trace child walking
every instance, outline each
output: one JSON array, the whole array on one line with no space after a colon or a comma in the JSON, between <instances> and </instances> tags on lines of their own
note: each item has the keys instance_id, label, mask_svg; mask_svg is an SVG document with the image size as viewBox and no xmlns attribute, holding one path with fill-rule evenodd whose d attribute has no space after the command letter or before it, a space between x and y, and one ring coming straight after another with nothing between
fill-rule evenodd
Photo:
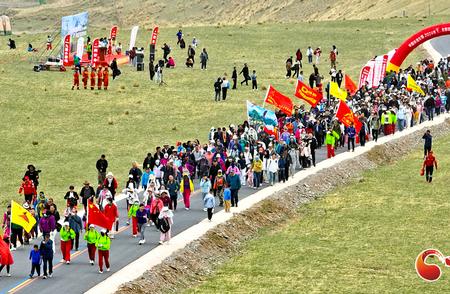
<instances>
[{"instance_id":1,"label":"child walking","mask_svg":"<svg viewBox=\"0 0 450 294\"><path fill-rule=\"evenodd\" d=\"M224 189L223 196L225 207L225 212L230 212L231 202L231 191L229 187L227 187Z\"/></svg>"},{"instance_id":2,"label":"child walking","mask_svg":"<svg viewBox=\"0 0 450 294\"><path fill-rule=\"evenodd\" d=\"M214 212L214 208L216 205L214 196L210 193L208 193L204 198L204 207L206 208L207 212L207 217L210 222L211 220Z\"/></svg>"},{"instance_id":3,"label":"child walking","mask_svg":"<svg viewBox=\"0 0 450 294\"><path fill-rule=\"evenodd\" d=\"M166 205L161 211L160 215L158 216L160 225L159 227L160 231L160 239L159 244L163 244L166 243L167 245L171 238L171 228L173 224L173 214Z\"/></svg>"},{"instance_id":4,"label":"child walking","mask_svg":"<svg viewBox=\"0 0 450 294\"><path fill-rule=\"evenodd\" d=\"M38 245L34 245L33 249L30 252L29 258L31 261L31 272L29 276L31 280L32 277L33 278L35 271L36 271L38 277L40 276L40 272L41 256Z\"/></svg>"}]
</instances>

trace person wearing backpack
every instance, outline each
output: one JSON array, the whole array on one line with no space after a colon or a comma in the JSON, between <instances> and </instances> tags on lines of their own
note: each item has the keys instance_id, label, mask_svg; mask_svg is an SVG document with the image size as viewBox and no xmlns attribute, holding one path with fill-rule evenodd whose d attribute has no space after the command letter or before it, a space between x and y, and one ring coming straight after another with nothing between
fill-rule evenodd
<instances>
[{"instance_id":1,"label":"person wearing backpack","mask_svg":"<svg viewBox=\"0 0 450 294\"><path fill-rule=\"evenodd\" d=\"M215 199L213 195L209 193L207 193L207 194L204 198L204 206L206 209L207 213L207 217L209 221L211 221L214 211L214 207L216 206Z\"/></svg>"},{"instance_id":2,"label":"person wearing backpack","mask_svg":"<svg viewBox=\"0 0 450 294\"><path fill-rule=\"evenodd\" d=\"M160 239L159 244L164 244L165 242L167 245L171 238L171 228L173 224L173 215L172 211L169 210L168 207L163 207L158 217L158 220L160 224L159 231L160 229Z\"/></svg>"}]
</instances>

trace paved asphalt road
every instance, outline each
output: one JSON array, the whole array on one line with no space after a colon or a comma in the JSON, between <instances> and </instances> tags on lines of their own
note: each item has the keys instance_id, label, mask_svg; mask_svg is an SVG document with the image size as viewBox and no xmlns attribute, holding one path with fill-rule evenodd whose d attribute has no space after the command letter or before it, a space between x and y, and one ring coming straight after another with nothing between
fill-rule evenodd
<instances>
[{"instance_id":1,"label":"paved asphalt road","mask_svg":"<svg viewBox=\"0 0 450 294\"><path fill-rule=\"evenodd\" d=\"M98 273L98 265L90 266L85 243L80 235L80 248L78 252L72 251L72 260L70 265L59 263L62 258L59 245L59 235L55 238L56 244L56 253L54 259L54 273L51 279L44 280L40 278L28 279L31 267L28 258L32 245L18 248L13 254L15 263L11 270L12 277L6 277L5 270L1 273L0 282L0 293L16 292L25 293L61 293L62 291L66 294L85 292L114 273L159 245L159 232L153 226L146 229L146 243L140 247L137 238L132 238L131 228L126 227L126 203L123 199L117 203L119 209L121 232L112 240L110 256L111 272ZM206 214L203 210L203 205L199 193L195 192L192 197L191 204L191 210L186 211L182 202L179 202L179 207L174 213L174 224L172 230L174 236L206 218ZM250 196L257 191L245 186L240 191L240 199ZM317 162L324 160L326 156L326 147L316 150ZM345 152L345 148L337 148L336 153ZM42 240L37 241L30 244L38 243ZM216 209L221 210L221 206Z\"/></svg>"},{"instance_id":2,"label":"paved asphalt road","mask_svg":"<svg viewBox=\"0 0 450 294\"><path fill-rule=\"evenodd\" d=\"M430 40L431 47L432 46L441 56L442 57L446 57L450 55L450 35L445 35L447 36L443 36Z\"/></svg>"}]
</instances>

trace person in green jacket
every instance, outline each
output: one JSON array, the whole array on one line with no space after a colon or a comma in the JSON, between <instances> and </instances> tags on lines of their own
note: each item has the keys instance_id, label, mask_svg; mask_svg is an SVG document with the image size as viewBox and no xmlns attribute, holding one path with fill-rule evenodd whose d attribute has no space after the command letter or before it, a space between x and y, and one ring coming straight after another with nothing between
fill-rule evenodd
<instances>
[{"instance_id":1,"label":"person in green jacket","mask_svg":"<svg viewBox=\"0 0 450 294\"><path fill-rule=\"evenodd\" d=\"M101 232L100 236L98 237L96 242L96 246L98 250L99 271L99 273L103 273L103 260L104 260L106 268L106 272L110 272L109 253L111 241L107 233L106 229L102 229Z\"/></svg>"},{"instance_id":2,"label":"person in green jacket","mask_svg":"<svg viewBox=\"0 0 450 294\"><path fill-rule=\"evenodd\" d=\"M70 264L70 260L71 256L70 252L72 245L72 243L75 237L75 233L73 229L70 228L69 223L70 222L64 222L64 224L60 231L61 244L60 245L61 250L63 258L63 262L66 262L66 264Z\"/></svg>"},{"instance_id":3,"label":"person in green jacket","mask_svg":"<svg viewBox=\"0 0 450 294\"><path fill-rule=\"evenodd\" d=\"M327 158L330 158L335 156L334 145L335 147L336 138L334 134L333 135L333 130L330 128L326 134L325 142L327 147Z\"/></svg>"},{"instance_id":4,"label":"person in green jacket","mask_svg":"<svg viewBox=\"0 0 450 294\"><path fill-rule=\"evenodd\" d=\"M132 217L132 231L133 237L137 237L137 222L136 213L139 209L139 206L140 204L138 199L136 199L132 205L130 207L128 211L128 218Z\"/></svg>"},{"instance_id":5,"label":"person in green jacket","mask_svg":"<svg viewBox=\"0 0 450 294\"><path fill-rule=\"evenodd\" d=\"M90 226L89 224L89 230L85 233L84 238L87 242L88 253L91 266L92 264L93 266L95 262L96 244L98 237L99 239L100 234L95 230L95 226L91 224Z\"/></svg>"},{"instance_id":6,"label":"person in green jacket","mask_svg":"<svg viewBox=\"0 0 450 294\"><path fill-rule=\"evenodd\" d=\"M390 119L391 127L390 125L391 133L394 134L395 134L395 132L397 121L397 117L396 113L392 110L390 112Z\"/></svg>"}]
</instances>

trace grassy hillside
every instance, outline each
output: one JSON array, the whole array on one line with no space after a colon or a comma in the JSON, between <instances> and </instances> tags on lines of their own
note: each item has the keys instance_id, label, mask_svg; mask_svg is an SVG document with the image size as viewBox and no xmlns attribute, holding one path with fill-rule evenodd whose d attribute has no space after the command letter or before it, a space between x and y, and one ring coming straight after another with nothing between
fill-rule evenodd
<instances>
[{"instance_id":1,"label":"grassy hillside","mask_svg":"<svg viewBox=\"0 0 450 294\"><path fill-rule=\"evenodd\" d=\"M446 0L417 0L413 1L405 0L380 0L376 1L366 0L307 0L297 1L293 0L271 1L252 0L246 1L232 0L228 1L182 0L167 0L163 1L153 0L142 1L136 0L87 0L79 1L57 0L49 0L46 5L24 8L8 8L7 3L0 6L0 14L2 11L12 16L16 31L38 31L47 30L59 23L61 16L68 15L83 11L90 11L90 24L99 27L115 24L122 26L131 26L137 24L152 26L156 24L164 26L191 26L225 24L229 25L267 23L295 23L307 21L358 19L373 19L403 17L418 17L450 14L450 7ZM18 3L11 3L10 7L14 7Z\"/></svg>"},{"instance_id":2,"label":"grassy hillside","mask_svg":"<svg viewBox=\"0 0 450 294\"><path fill-rule=\"evenodd\" d=\"M448 291L450 277L448 269L441 265L442 273L441 279L434 283L428 283L420 279L415 272L414 262L419 253L428 248L438 249L447 254L450 250L447 233L449 220L448 184L450 157L445 155L450 153L449 136L437 142L434 146L441 167L435 175L433 183L429 184L418 175L422 157L422 150L418 150L395 164L379 168L365 173L363 179L353 184L338 189L324 197L301 208L301 217L290 221L278 231L266 231L258 238L249 242L244 248L241 255L229 261L200 286L185 293L405 293L443 293Z\"/></svg>"},{"instance_id":3,"label":"grassy hillside","mask_svg":"<svg viewBox=\"0 0 450 294\"><path fill-rule=\"evenodd\" d=\"M304 51L307 46L321 46L327 53L332 44L336 44L339 49L338 67L349 73L356 80L361 66L370 58L396 47L408 36L424 26L445 20L443 17L423 20L412 19L402 20L350 21L303 23L294 26L281 24L265 25L199 27L184 28L188 42L195 35L208 50L210 59L208 71L200 71L198 63L194 69L186 69L183 65L187 52L175 47L177 29L161 27L158 43L168 42L173 48L173 55L178 65L174 70L165 70L166 86L160 87L149 81L148 72L137 72L126 65L122 67L123 75L116 81L111 81L109 91L71 91L72 73L46 72L34 73L28 61L33 55L24 51L29 41L36 47L46 41L44 34L22 34L14 37L19 48L15 51L6 50L7 37L0 38L0 105L2 112L0 119L1 128L0 161L2 165L0 172L0 202L2 207L10 198L19 198L17 192L26 164L33 163L43 170L41 189L60 201L69 185L74 184L77 190L85 179L95 182L96 177L95 162L101 153L105 153L111 162L110 170L115 173L123 185L133 160L142 161L146 153L163 143L172 144L179 140L199 139L204 141L210 128L242 122L245 118L245 99L261 104L268 83L293 98L294 81L285 79L284 62L299 46ZM257 71L260 89L252 92L249 87L241 87L230 93L227 102L214 103L213 98L213 81L226 72L230 77L233 65L240 69L244 62ZM137 45L147 47L150 37L150 31L140 30ZM118 40L126 44L129 38L129 31L120 30ZM319 67L322 73L327 76L329 65L325 55L323 62ZM103 36L107 33L106 29L88 32L92 36ZM422 52L417 49L407 62L412 62L421 56ZM313 66L305 65L305 77L311 73ZM156 55L163 56L160 49Z\"/></svg>"}]
</instances>

